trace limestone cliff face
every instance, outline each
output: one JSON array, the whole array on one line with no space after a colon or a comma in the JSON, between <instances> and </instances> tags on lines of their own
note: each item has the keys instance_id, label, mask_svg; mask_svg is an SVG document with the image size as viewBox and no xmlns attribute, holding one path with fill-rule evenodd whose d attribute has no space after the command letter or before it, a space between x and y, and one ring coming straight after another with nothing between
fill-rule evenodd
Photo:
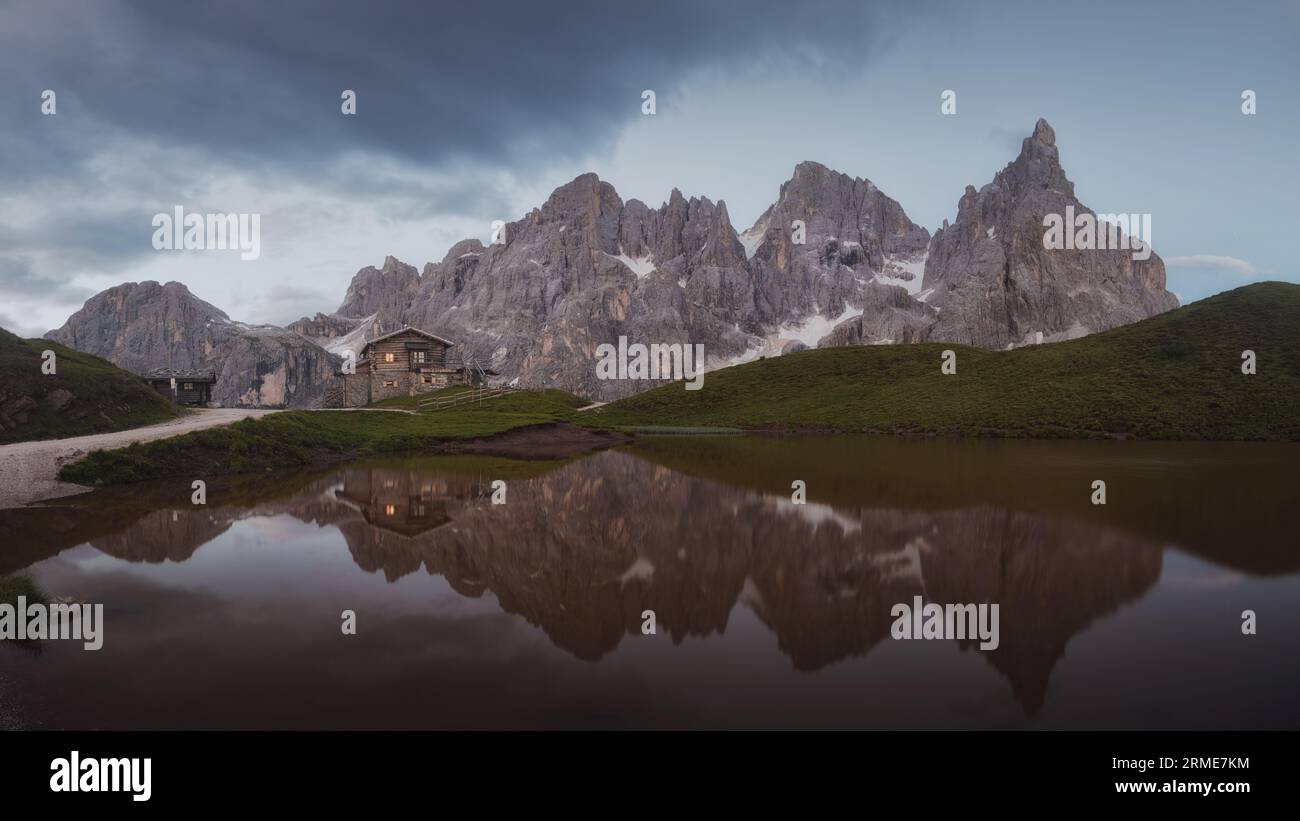
<instances>
[{"instance_id":1,"label":"limestone cliff face","mask_svg":"<svg viewBox=\"0 0 1300 821\"><path fill-rule=\"evenodd\" d=\"M782 185L778 199L745 234L747 245L753 250L750 262L765 320L777 324L815 314L838 318L846 310L862 308L864 297L874 302L882 298L876 291L902 285L904 291L919 291L920 277L903 269L906 264L923 259L930 233L907 218L901 206L868 180L850 177L813 162L798 164L791 179ZM909 308L924 317L926 310L923 306L912 302ZM802 237L795 223L802 223Z\"/></svg>"},{"instance_id":2,"label":"limestone cliff face","mask_svg":"<svg viewBox=\"0 0 1300 821\"><path fill-rule=\"evenodd\" d=\"M253 326L231 320L223 311L193 295L181 282L145 282L119 285L94 296L60 328L45 335L49 339L104 358L125 369L140 373L159 367L182 369L205 368L217 371L214 400L226 407L308 407L318 402L330 383L340 360L298 333L272 326Z\"/></svg>"},{"instance_id":3,"label":"limestone cliff face","mask_svg":"<svg viewBox=\"0 0 1300 821\"><path fill-rule=\"evenodd\" d=\"M595 375L596 347L627 336L629 343L703 344L709 368L779 352L793 342L815 344L820 333L803 331L804 324L830 329L832 319L890 300L899 303L898 312L879 314L887 333L904 339L904 326L928 324L934 313L893 285L909 280L915 292L928 233L907 219L901 207L868 181L847 177L814 163L802 163L781 190L779 200L743 238L733 228L725 203L674 192L657 210L637 200L623 201L611 185L588 173L557 189L544 205L506 227L500 242L485 246L475 240L462 241L420 273L390 257L381 269L365 268L356 274L338 311L323 324L320 316L294 325L337 353L338 322L351 321L357 347L374 334L411 324L457 341L478 360L522 387L560 387L592 398L611 399L654 385L650 382L601 381ZM805 222L805 233L795 241L788 227L797 219ZM904 271L901 264L913 264L915 276Z\"/></svg>"},{"instance_id":4,"label":"limestone cliff face","mask_svg":"<svg viewBox=\"0 0 1300 821\"><path fill-rule=\"evenodd\" d=\"M392 317L397 317L411 300L420 284L420 273L412 266L403 263L389 255L381 268L365 267L355 275L336 315L346 317L363 317L375 314Z\"/></svg>"}]
</instances>

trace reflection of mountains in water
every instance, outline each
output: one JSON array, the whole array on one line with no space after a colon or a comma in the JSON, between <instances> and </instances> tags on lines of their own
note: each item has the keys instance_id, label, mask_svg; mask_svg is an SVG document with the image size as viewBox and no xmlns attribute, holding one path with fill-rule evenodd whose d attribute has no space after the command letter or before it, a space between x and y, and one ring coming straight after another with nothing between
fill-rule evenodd
<instances>
[{"instance_id":1,"label":"reflection of mountains in water","mask_svg":"<svg viewBox=\"0 0 1300 821\"><path fill-rule=\"evenodd\" d=\"M620 452L605 452L534 478L509 481L507 505L490 504L489 478L407 467L359 466L310 482L288 497L248 506L148 513L116 535L92 539L92 545L129 561L183 560L239 518L287 513L301 520L339 528L358 567L394 580L421 569L442 576L463 596L493 592L502 608L540 627L555 644L583 659L597 659L614 649L625 635L639 634L644 609L655 610L658 626L675 641L724 631L735 604L747 605L772 632L797 669L811 671L867 651L889 636L891 606L917 595L941 603L987 602L1000 604L1001 642L987 660L1009 679L1016 697L1030 714L1042 705L1049 676L1069 640L1096 619L1141 596L1160 576L1161 546L1097 524L986 506L944 511L830 507L747 490L688 475Z\"/></svg>"}]
</instances>

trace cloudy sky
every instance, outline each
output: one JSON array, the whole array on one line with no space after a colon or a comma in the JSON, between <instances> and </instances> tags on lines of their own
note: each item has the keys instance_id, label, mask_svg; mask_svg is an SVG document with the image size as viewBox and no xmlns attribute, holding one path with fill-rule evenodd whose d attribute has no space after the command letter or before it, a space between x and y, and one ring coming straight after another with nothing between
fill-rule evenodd
<instances>
[{"instance_id":1,"label":"cloudy sky","mask_svg":"<svg viewBox=\"0 0 1300 821\"><path fill-rule=\"evenodd\" d=\"M1187 301L1264 278L1300 281L1287 215L1300 188L1299 4L1294 2L1176 3L981 3L656 0L652 3L541 1L475 3L128 0L0 0L0 325L30 336L58 326L93 293L124 281L178 280L240 321L281 323L337 307L354 272L391 254L420 268L466 236L488 240L493 219L517 219L578 173L595 170L624 196L658 206L673 188L726 201L737 230L749 228L799 161L810 159L873 181L931 230L954 214L965 184L983 185L1009 160L1040 115L1054 125L1064 165L1082 202L1100 212L1151 213L1154 245L1169 267L1169 287ZM261 257L243 262L237 252L166 252L152 248L153 216L180 206L188 212L261 214ZM357 115L340 112L342 90L356 90ZM945 89L957 92L956 116L939 111ZM1257 92L1257 114L1240 111L1244 89ZM641 114L645 89L656 91L656 115ZM42 92L55 91L56 114L42 114Z\"/></svg>"}]
</instances>

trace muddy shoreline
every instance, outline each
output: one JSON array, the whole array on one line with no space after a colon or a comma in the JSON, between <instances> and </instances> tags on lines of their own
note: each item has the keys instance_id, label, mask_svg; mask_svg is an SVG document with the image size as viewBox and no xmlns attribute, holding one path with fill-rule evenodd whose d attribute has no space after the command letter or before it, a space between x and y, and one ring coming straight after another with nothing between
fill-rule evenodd
<instances>
[{"instance_id":1,"label":"muddy shoreline","mask_svg":"<svg viewBox=\"0 0 1300 821\"><path fill-rule=\"evenodd\" d=\"M520 427L487 437L458 442L448 443L443 452L485 455L524 460L540 460L563 459L632 442L634 437L626 433L585 428L557 422Z\"/></svg>"}]
</instances>

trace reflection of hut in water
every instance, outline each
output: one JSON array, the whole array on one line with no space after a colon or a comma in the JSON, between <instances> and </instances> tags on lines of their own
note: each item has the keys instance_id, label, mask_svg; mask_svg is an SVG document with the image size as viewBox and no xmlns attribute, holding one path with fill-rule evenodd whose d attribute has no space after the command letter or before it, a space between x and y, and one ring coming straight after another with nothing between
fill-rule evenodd
<instances>
[{"instance_id":1,"label":"reflection of hut in water","mask_svg":"<svg viewBox=\"0 0 1300 821\"><path fill-rule=\"evenodd\" d=\"M454 485L445 478L397 468L374 467L345 470L343 486L336 494L356 504L369 525L410 537L432 530L450 522L463 502L476 495L474 488L464 484Z\"/></svg>"}]
</instances>

